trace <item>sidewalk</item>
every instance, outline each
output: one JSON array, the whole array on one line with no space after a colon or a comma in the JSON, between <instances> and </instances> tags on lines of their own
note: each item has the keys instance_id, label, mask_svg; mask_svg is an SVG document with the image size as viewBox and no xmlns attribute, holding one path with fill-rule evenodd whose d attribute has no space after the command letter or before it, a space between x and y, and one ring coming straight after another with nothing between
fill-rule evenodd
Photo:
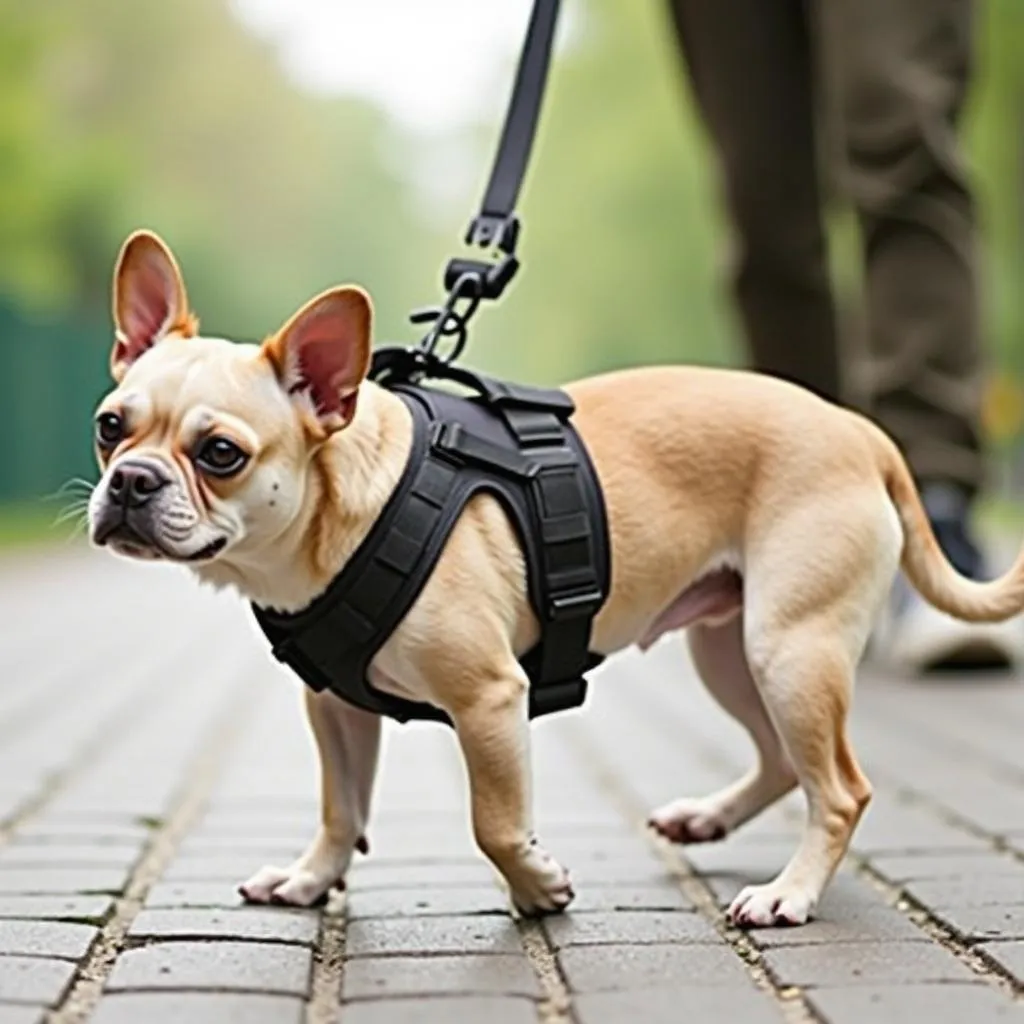
<instances>
[{"instance_id":1,"label":"sidewalk","mask_svg":"<svg viewBox=\"0 0 1024 1024\"><path fill-rule=\"evenodd\" d=\"M802 809L798 796L724 843L678 851L655 842L641 827L647 810L668 799L720 786L748 765L747 741L695 681L676 638L647 655L616 658L596 675L587 707L534 726L539 833L572 872L578 900L564 918L516 924L470 838L463 776L452 736L441 726L389 727L370 833L372 852L352 869L348 898L337 897L324 912L240 907L234 886L261 865L299 854L316 823L317 769L300 706L299 684L274 663L239 598L202 591L180 570L126 565L110 557L72 550L0 566L0 1024L300 1024L572 1023L577 1024L751 1024L818 1021L833 1024L983 1024L1024 1018L1024 681L860 681L853 735L877 796L813 925L745 934L725 928L720 907L742 884L772 875L789 856Z\"/></svg>"}]
</instances>

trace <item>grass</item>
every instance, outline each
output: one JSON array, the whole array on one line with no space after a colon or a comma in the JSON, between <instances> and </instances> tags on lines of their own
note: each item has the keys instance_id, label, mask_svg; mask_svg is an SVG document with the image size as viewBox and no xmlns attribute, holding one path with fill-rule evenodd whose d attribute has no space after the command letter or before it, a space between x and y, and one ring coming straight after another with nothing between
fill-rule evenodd
<instances>
[{"instance_id":1,"label":"grass","mask_svg":"<svg viewBox=\"0 0 1024 1024\"><path fill-rule=\"evenodd\" d=\"M1010 537L1019 542L1024 531L1024 501L999 496L979 498L977 510L977 525L983 533Z\"/></svg>"},{"instance_id":2,"label":"grass","mask_svg":"<svg viewBox=\"0 0 1024 1024\"><path fill-rule=\"evenodd\" d=\"M45 546L67 541L76 531L75 522L68 520L57 522L60 504L50 501L39 500L34 502L23 502L0 506L0 551L31 546Z\"/></svg>"}]
</instances>

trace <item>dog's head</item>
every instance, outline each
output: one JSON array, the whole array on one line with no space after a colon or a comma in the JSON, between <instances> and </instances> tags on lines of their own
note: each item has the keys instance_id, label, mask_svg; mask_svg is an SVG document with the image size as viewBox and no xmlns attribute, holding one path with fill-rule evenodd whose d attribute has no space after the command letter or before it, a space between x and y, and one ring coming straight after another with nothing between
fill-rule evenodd
<instances>
[{"instance_id":1,"label":"dog's head","mask_svg":"<svg viewBox=\"0 0 1024 1024\"><path fill-rule=\"evenodd\" d=\"M114 273L113 306L116 335L110 366L116 386L100 403L95 416L95 444L102 475L88 506L91 540L132 558L168 560L204 567L219 559L259 559L261 551L276 543L301 517L314 455L332 435L350 424L370 359L371 305L364 291L341 286L315 297L260 346L200 336L177 263L167 246L151 232L136 232L124 243Z\"/></svg>"}]
</instances>

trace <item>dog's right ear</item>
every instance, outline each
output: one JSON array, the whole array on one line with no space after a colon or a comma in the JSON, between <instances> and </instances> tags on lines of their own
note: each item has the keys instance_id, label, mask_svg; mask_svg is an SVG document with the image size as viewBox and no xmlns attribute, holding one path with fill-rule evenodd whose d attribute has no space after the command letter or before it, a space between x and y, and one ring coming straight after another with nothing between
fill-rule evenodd
<instances>
[{"instance_id":1,"label":"dog's right ear","mask_svg":"<svg viewBox=\"0 0 1024 1024\"><path fill-rule=\"evenodd\" d=\"M190 338L198 332L198 321L190 311L183 279L174 257L167 245L154 233L142 229L131 234L121 248L115 267L113 289L113 313L116 336L110 359L111 374L119 384L130 365L155 344L171 334Z\"/></svg>"}]
</instances>

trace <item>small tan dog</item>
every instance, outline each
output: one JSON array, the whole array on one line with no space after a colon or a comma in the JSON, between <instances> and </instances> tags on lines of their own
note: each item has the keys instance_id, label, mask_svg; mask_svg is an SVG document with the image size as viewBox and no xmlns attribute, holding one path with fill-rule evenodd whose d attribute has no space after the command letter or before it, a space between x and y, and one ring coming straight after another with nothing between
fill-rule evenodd
<instances>
[{"instance_id":1,"label":"small tan dog","mask_svg":"<svg viewBox=\"0 0 1024 1024\"><path fill-rule=\"evenodd\" d=\"M676 801L654 812L650 823L664 836L682 843L720 839L800 784L809 804L807 824L793 857L774 881L742 890L729 909L731 920L745 926L804 923L838 865L872 793L845 734L854 673L873 621L900 564L925 599L952 616L974 621L1004 621L1024 607L1024 559L999 581L980 585L957 576L933 538L908 471L894 444L868 421L787 383L754 373L694 368L651 368L602 375L566 388L579 406L575 421L591 452L607 502L612 550L612 590L594 625L592 647L606 655L686 627L694 662L713 696L749 731L759 758L750 773L719 793ZM175 259L157 236L140 231L125 241L113 281L116 340L110 363L117 386L100 404L95 430L102 475L89 507L91 539L127 556L183 562L205 581L283 611L297 611L322 592L367 533L402 473L411 441L411 419L400 399L365 380L371 356L371 305L363 290L340 286L313 299L259 347L200 336ZM573 897L567 874L531 834L527 679L517 660L539 636L525 587L523 558L510 525L494 499L480 495L467 506L425 591L371 665L371 681L380 689L442 707L454 721L471 782L473 827L478 844L508 882L514 903L524 914L561 910ZM306 691L306 704L322 762L322 824L305 855L287 868L264 867L240 888L250 901L309 905L344 878L354 849L364 845L381 721L330 696Z\"/></svg>"}]
</instances>

